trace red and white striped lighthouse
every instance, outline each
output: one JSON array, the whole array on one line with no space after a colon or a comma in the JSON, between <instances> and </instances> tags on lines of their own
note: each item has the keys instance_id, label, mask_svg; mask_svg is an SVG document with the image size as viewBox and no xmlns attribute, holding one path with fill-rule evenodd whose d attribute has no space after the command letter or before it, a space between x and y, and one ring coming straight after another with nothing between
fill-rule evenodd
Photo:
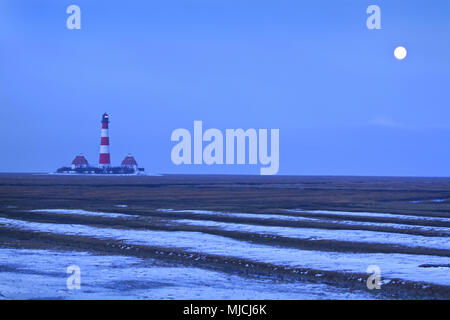
<instances>
[{"instance_id":1,"label":"red and white striped lighthouse","mask_svg":"<svg viewBox=\"0 0 450 320\"><path fill-rule=\"evenodd\" d=\"M102 117L102 121L101 140L100 151L99 164L99 168L109 168L111 165L110 159L109 140L109 132L108 130L109 118L107 114L108 113L104 113Z\"/></svg>"}]
</instances>

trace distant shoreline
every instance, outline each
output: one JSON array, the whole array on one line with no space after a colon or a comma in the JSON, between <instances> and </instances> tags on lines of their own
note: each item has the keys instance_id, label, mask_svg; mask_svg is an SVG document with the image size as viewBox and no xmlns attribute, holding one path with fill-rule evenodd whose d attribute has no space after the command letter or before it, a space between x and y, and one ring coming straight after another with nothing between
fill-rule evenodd
<instances>
[{"instance_id":1,"label":"distant shoreline","mask_svg":"<svg viewBox=\"0 0 450 320\"><path fill-rule=\"evenodd\" d=\"M44 175L67 176L173 176L204 177L255 177L259 177L264 180L264 179L297 178L328 178L345 179L352 178L359 179L357 178L366 179L438 179L450 179L450 176L391 176L379 175L381 176L373 175L287 175L279 174L272 176L263 176L256 174L239 174L217 173L156 173L134 174L93 174L71 173L41 172L0 172L0 175Z\"/></svg>"}]
</instances>

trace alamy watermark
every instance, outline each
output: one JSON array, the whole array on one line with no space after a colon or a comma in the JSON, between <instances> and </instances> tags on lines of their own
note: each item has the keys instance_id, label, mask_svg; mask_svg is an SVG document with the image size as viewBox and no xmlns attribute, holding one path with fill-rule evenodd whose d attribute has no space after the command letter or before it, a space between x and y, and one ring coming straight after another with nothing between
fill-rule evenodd
<instances>
[{"instance_id":1,"label":"alamy watermark","mask_svg":"<svg viewBox=\"0 0 450 320\"><path fill-rule=\"evenodd\" d=\"M66 25L69 30L77 29L81 29L81 10L79 6L77 5L71 5L67 7L66 12L66 13L71 15L66 19Z\"/></svg>"},{"instance_id":2,"label":"alamy watermark","mask_svg":"<svg viewBox=\"0 0 450 320\"><path fill-rule=\"evenodd\" d=\"M259 160L261 175L273 175L278 173L279 167L279 129L270 129L270 156L268 147L269 133L268 129L248 129L244 131L243 129L226 129L224 135L220 129L211 128L203 132L203 125L202 121L194 121L194 128L193 139L190 130L182 128L177 129L172 132L171 141L178 142L173 148L171 152L171 160L176 165L189 165L194 164L199 165L204 164L211 165L215 164L220 165L232 165L236 164L241 165L246 164L257 165ZM203 148L203 142L209 143Z\"/></svg>"},{"instance_id":3,"label":"alamy watermark","mask_svg":"<svg viewBox=\"0 0 450 320\"><path fill-rule=\"evenodd\" d=\"M75 265L72 265L68 267L67 266L66 273L70 275L67 279L66 282L67 289L72 290L77 289L77 290L81 289L81 270L79 266Z\"/></svg>"},{"instance_id":4,"label":"alamy watermark","mask_svg":"<svg viewBox=\"0 0 450 320\"><path fill-rule=\"evenodd\" d=\"M72 4L67 7L66 13L71 15L66 20L66 27L71 30L76 29L81 29L81 10L78 5ZM366 13L371 15L366 19L366 24L367 28L372 30L375 29L381 29L381 8L377 5L369 5L366 10Z\"/></svg>"},{"instance_id":5,"label":"alamy watermark","mask_svg":"<svg viewBox=\"0 0 450 320\"><path fill-rule=\"evenodd\" d=\"M366 273L371 274L368 278L366 282L367 288L370 290L377 289L377 290L381 289L381 270L379 266L377 265L371 265L367 267Z\"/></svg>"},{"instance_id":6,"label":"alamy watermark","mask_svg":"<svg viewBox=\"0 0 450 320\"><path fill-rule=\"evenodd\" d=\"M367 28L371 30L376 29L381 29L381 10L379 6L377 5L371 5L367 7L366 13L371 15L367 18L366 23Z\"/></svg>"}]
</instances>

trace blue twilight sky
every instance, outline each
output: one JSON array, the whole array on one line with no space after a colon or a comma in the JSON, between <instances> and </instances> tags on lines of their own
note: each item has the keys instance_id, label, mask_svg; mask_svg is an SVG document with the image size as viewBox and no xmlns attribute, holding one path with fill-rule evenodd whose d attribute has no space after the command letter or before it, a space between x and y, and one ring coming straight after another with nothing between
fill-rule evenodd
<instances>
[{"instance_id":1,"label":"blue twilight sky","mask_svg":"<svg viewBox=\"0 0 450 320\"><path fill-rule=\"evenodd\" d=\"M175 166L170 159L172 131L177 128L193 129L193 120L203 120L203 128L280 128L280 174L313 175L381 175L450 176L450 0L370 0L308 0L166 0L162 1L16 0L0 0L0 170L17 172L52 171L61 166L70 164L76 154L83 153L92 164L98 163L101 114L106 111L111 115L110 133L112 163L117 164L130 152L147 171L161 173L230 173L259 174L259 166ZM373 3L381 7L382 30L368 30L366 8ZM66 8L73 3L81 7L81 30L68 30ZM408 57L402 61L394 59L393 50L400 45L407 47Z\"/></svg>"}]
</instances>

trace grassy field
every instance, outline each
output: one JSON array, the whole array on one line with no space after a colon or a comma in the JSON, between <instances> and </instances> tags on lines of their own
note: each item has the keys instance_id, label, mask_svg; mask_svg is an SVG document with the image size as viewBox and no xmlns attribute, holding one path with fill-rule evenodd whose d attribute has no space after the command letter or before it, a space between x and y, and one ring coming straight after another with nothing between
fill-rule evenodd
<instances>
[{"instance_id":1,"label":"grassy field","mask_svg":"<svg viewBox=\"0 0 450 320\"><path fill-rule=\"evenodd\" d=\"M246 208L246 210L269 210L281 208L306 208L341 209L388 210L389 212L407 210L411 213L425 213L431 215L445 214L450 211L450 202L439 203L428 201L421 203L412 203L408 201L443 199L450 199L450 178L331 177L247 176L186 176L178 175L157 177L141 176L121 177L105 176L71 176L14 174L0 174L0 200L2 204L41 207L55 203L64 207L97 206L119 204L125 201L131 206L150 208L157 208L169 205L173 208L190 206L200 209L220 208L226 210Z\"/></svg>"},{"instance_id":2,"label":"grassy field","mask_svg":"<svg viewBox=\"0 0 450 320\"><path fill-rule=\"evenodd\" d=\"M420 270L435 268L450 270L450 251L445 245L449 243L450 217L450 178L335 177L241 176L119 176L81 176L14 174L0 174L0 218L29 223L37 223L37 227L78 225L113 230L155 232L163 231L172 234L197 234L251 244L257 248L273 247L282 260L284 250L339 254L379 255L389 260L389 254L411 257L425 257ZM320 283L348 290L366 292L375 298L450 298L450 287L444 283L430 283L419 278L392 279L384 285L382 290L368 291L365 282L367 275L363 269L354 271L323 269L312 266L287 266L280 263L198 250L186 250L182 245L172 246L143 243L124 243L123 239L102 239L86 234L65 234L41 230L22 229L4 224L0 234L0 243L3 248L85 251L97 254L139 257L143 259L156 259L170 264L188 266L251 278L267 277L278 281ZM86 211L125 214L131 218L116 218L73 213L59 214L49 211L29 211L38 209L82 209ZM356 241L352 238L346 239L344 235L352 232L370 236L380 234L380 241ZM301 237L302 232L315 232L323 238ZM399 239L392 242L381 240L390 234ZM283 233L298 230L299 236L292 237ZM426 259L440 261L436 266ZM435 239L438 245L426 245ZM264 232L254 232L253 227Z\"/></svg>"}]
</instances>

